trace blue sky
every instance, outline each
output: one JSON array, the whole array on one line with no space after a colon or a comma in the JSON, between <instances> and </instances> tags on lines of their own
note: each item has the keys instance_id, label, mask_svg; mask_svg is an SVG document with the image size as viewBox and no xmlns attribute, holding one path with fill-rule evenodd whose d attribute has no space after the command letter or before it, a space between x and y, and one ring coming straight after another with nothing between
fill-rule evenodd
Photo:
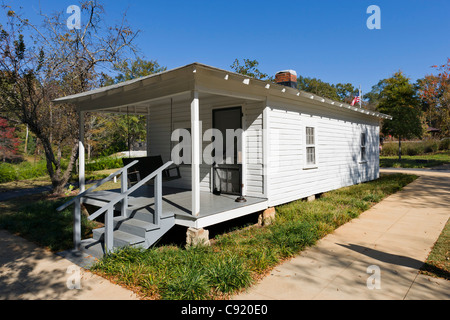
<instances>
[{"instance_id":1,"label":"blue sky","mask_svg":"<svg viewBox=\"0 0 450 320\"><path fill-rule=\"evenodd\" d=\"M300 75L318 78L330 83L349 82L356 86L361 85L365 93L381 79L388 77L400 69L414 81L432 72L431 66L445 63L450 54L450 0L394 0L367 0L265 1L238 1L232 0L182 1L104 0L106 23L117 22L126 9L130 25L142 31L137 43L146 59L154 59L170 69L194 62L199 62L228 70L235 58L246 58L259 60L261 71L273 75L279 70L294 69ZM32 15L37 12L40 4L44 12L65 11L68 6L79 4L79 0L15 0L24 7L24 13ZM365 24L370 15L365 12L369 5L378 5L381 10L381 30L369 30Z\"/></svg>"}]
</instances>

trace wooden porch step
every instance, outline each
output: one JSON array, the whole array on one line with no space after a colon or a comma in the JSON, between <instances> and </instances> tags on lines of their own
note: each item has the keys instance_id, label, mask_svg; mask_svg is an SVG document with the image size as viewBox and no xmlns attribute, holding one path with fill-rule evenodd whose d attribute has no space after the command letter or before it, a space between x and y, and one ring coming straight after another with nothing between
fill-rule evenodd
<instances>
[{"instance_id":1,"label":"wooden porch step","mask_svg":"<svg viewBox=\"0 0 450 320\"><path fill-rule=\"evenodd\" d=\"M130 233L119 230L114 230L114 242L113 246L116 247L135 246L143 244L144 246L145 242L145 238L131 234ZM104 228L93 229L93 239L97 241L103 241L104 233Z\"/></svg>"},{"instance_id":2,"label":"wooden porch step","mask_svg":"<svg viewBox=\"0 0 450 320\"><path fill-rule=\"evenodd\" d=\"M88 193L84 196L83 195L83 199L93 199L103 201L108 201L108 202L112 200L120 194L121 193L110 191L105 190L101 191L96 191Z\"/></svg>"},{"instance_id":3,"label":"wooden porch step","mask_svg":"<svg viewBox=\"0 0 450 320\"><path fill-rule=\"evenodd\" d=\"M151 222L150 222L134 218L114 217L114 228L122 231L127 232L140 237L145 237L146 233L161 228Z\"/></svg>"},{"instance_id":4,"label":"wooden porch step","mask_svg":"<svg viewBox=\"0 0 450 320\"><path fill-rule=\"evenodd\" d=\"M88 194L82 197L82 202L86 204L96 206L100 208L101 207L113 200L118 194L117 192L107 191L96 191L94 192L88 193ZM115 205L117 211L120 207L121 203L117 203L119 204Z\"/></svg>"}]
</instances>

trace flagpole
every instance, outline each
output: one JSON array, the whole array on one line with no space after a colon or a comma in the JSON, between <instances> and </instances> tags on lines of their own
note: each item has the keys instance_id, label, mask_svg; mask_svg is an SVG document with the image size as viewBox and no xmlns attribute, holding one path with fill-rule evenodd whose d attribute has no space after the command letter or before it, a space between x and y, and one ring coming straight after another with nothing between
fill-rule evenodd
<instances>
[{"instance_id":1,"label":"flagpole","mask_svg":"<svg viewBox=\"0 0 450 320\"><path fill-rule=\"evenodd\" d=\"M362 97L361 84L359 87L359 103L361 109L362 107Z\"/></svg>"}]
</instances>

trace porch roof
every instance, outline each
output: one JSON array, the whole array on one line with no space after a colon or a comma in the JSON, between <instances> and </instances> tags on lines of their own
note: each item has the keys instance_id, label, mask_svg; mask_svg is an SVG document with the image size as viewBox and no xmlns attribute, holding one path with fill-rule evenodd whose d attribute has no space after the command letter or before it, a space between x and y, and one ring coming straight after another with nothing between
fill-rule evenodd
<instances>
[{"instance_id":1,"label":"porch roof","mask_svg":"<svg viewBox=\"0 0 450 320\"><path fill-rule=\"evenodd\" d=\"M281 97L300 102L304 102L346 112L353 112L373 117L392 120L392 116L352 106L348 104L336 101L313 94L267 81L255 79L248 76L198 63L193 63L188 65L147 76L77 94L59 98L54 100L55 104L71 103L76 105L80 111L98 111L127 112L129 107L133 108L131 112L139 114L148 114L148 106L160 103L165 103L164 99L176 97L181 97L189 98L191 92L195 90L204 95L212 94L251 100L261 101L275 97Z\"/></svg>"}]
</instances>

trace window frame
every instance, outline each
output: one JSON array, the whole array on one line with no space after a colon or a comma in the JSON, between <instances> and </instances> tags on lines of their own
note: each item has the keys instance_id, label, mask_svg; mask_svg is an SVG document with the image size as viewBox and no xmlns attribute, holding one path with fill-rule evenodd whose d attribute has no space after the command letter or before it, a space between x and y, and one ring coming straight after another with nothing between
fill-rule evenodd
<instances>
[{"instance_id":1,"label":"window frame","mask_svg":"<svg viewBox=\"0 0 450 320\"><path fill-rule=\"evenodd\" d=\"M307 121L303 127L304 139L303 137L304 146L303 151L304 149L304 160L303 169L306 170L313 169L317 169L319 164L318 151L318 134L317 125L315 122ZM310 148L314 148L314 163L308 163L309 157L309 153L308 151L312 149ZM312 129L312 133L313 133L312 137L313 141L310 140L311 134L308 134L308 129Z\"/></svg>"},{"instance_id":2,"label":"window frame","mask_svg":"<svg viewBox=\"0 0 450 320\"><path fill-rule=\"evenodd\" d=\"M367 151L367 133L366 131L362 131L360 134L360 139L359 137L360 142L359 147L359 163L367 163L368 160L367 159L368 156Z\"/></svg>"}]
</instances>

